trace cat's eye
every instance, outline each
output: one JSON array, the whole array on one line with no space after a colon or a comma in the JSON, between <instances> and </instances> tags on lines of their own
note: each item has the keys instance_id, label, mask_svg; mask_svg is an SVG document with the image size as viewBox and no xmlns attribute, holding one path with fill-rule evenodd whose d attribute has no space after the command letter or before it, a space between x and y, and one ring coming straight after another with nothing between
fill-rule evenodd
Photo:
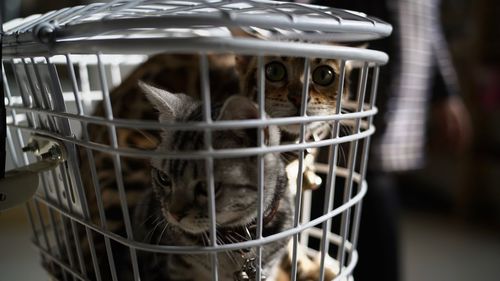
<instances>
[{"instance_id":1,"label":"cat's eye","mask_svg":"<svg viewBox=\"0 0 500 281\"><path fill-rule=\"evenodd\" d=\"M171 185L171 181L167 174L157 169L154 171L156 172L156 176L157 182L163 186L169 186Z\"/></svg>"},{"instance_id":2,"label":"cat's eye","mask_svg":"<svg viewBox=\"0 0 500 281\"><path fill-rule=\"evenodd\" d=\"M312 76L313 82L319 85L324 86L328 86L332 84L334 82L335 78L335 73L333 69L329 66L325 65L321 65L323 66L318 66L313 72Z\"/></svg>"},{"instance_id":3,"label":"cat's eye","mask_svg":"<svg viewBox=\"0 0 500 281\"><path fill-rule=\"evenodd\" d=\"M281 63L276 61L275 61L268 63L265 67L265 71L266 79L273 82L278 82L284 80L286 77L286 70L285 66Z\"/></svg>"}]
</instances>

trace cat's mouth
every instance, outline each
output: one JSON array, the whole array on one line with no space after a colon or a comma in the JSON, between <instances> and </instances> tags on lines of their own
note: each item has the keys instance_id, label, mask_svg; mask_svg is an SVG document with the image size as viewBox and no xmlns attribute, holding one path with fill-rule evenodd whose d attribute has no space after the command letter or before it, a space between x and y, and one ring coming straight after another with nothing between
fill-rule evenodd
<instances>
[{"instance_id":1,"label":"cat's mouth","mask_svg":"<svg viewBox=\"0 0 500 281\"><path fill-rule=\"evenodd\" d=\"M255 239L256 238L257 222L257 218L255 218L249 223L244 225L238 226L231 226L227 227L221 226L217 226L217 239L219 244L228 244L242 242ZM179 227L184 233L187 236L194 240L201 241L205 245L209 246L210 236L210 230L198 231L193 231L190 229L188 229L184 226L179 225ZM265 228L275 217L278 211L280 204L279 198L276 198L271 204L269 208L264 211L262 223Z\"/></svg>"}]
</instances>

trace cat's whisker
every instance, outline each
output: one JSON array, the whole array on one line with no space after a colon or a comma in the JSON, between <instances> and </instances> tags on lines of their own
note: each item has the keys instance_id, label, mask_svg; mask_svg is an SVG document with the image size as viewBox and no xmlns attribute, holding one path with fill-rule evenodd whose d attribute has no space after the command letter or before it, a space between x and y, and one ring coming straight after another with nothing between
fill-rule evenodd
<instances>
[{"instance_id":1,"label":"cat's whisker","mask_svg":"<svg viewBox=\"0 0 500 281\"><path fill-rule=\"evenodd\" d=\"M339 147L341 154L341 158L339 160L344 162L345 164L347 160L346 156L346 153L344 148L343 146L339 146Z\"/></svg>"},{"instance_id":2,"label":"cat's whisker","mask_svg":"<svg viewBox=\"0 0 500 281\"><path fill-rule=\"evenodd\" d=\"M155 214L153 214L147 219L139 225L142 226L144 226L148 221L149 220L152 218L154 217L152 216L156 216L156 218L150 223L152 224L156 224L154 223L158 222L158 220L162 219L162 216L158 216L155 212Z\"/></svg>"},{"instance_id":3,"label":"cat's whisker","mask_svg":"<svg viewBox=\"0 0 500 281\"><path fill-rule=\"evenodd\" d=\"M216 238L216 239L220 245L222 245L226 244L225 241L224 242L222 235L221 237L219 233L217 233Z\"/></svg>"},{"instance_id":4,"label":"cat's whisker","mask_svg":"<svg viewBox=\"0 0 500 281\"><path fill-rule=\"evenodd\" d=\"M145 219L144 222L141 223L141 227L143 225L147 222L152 218L158 214L154 213L152 214ZM158 216L155 220L155 222L157 218L158 220ZM137 205L139 205L138 203Z\"/></svg>"},{"instance_id":5,"label":"cat's whisker","mask_svg":"<svg viewBox=\"0 0 500 281\"><path fill-rule=\"evenodd\" d=\"M234 233L239 236L239 237L245 241L248 240L247 237L242 236L240 233L236 232Z\"/></svg>"},{"instance_id":6,"label":"cat's whisker","mask_svg":"<svg viewBox=\"0 0 500 281\"><path fill-rule=\"evenodd\" d=\"M238 243L239 241L230 234L227 234L227 238L231 241L230 242L234 243ZM238 263L233 255L233 253L231 252L227 252L229 257L233 262L234 264L238 264Z\"/></svg>"},{"instance_id":7,"label":"cat's whisker","mask_svg":"<svg viewBox=\"0 0 500 281\"><path fill-rule=\"evenodd\" d=\"M225 252L230 260L235 264L239 264L231 251L227 251ZM230 233L228 233L224 236L227 238L228 242L233 243L238 243L239 241L233 237L232 236Z\"/></svg>"},{"instance_id":8,"label":"cat's whisker","mask_svg":"<svg viewBox=\"0 0 500 281\"><path fill-rule=\"evenodd\" d=\"M150 231L149 231L144 240L148 242L152 242L150 240L152 239L156 230L158 226L165 222L165 219L164 219L160 221L154 226L154 228Z\"/></svg>"},{"instance_id":9,"label":"cat's whisker","mask_svg":"<svg viewBox=\"0 0 500 281\"><path fill-rule=\"evenodd\" d=\"M217 235L216 240L219 245L225 245L226 243L224 242L222 237L219 237L219 235ZM230 257L227 251L223 253L227 254L225 255L228 255L229 259Z\"/></svg>"},{"instance_id":10,"label":"cat's whisker","mask_svg":"<svg viewBox=\"0 0 500 281\"><path fill-rule=\"evenodd\" d=\"M157 243L155 244L159 245L163 237L164 233L167 228L169 224L168 223L166 224L165 225L161 233L160 234L160 235L157 240Z\"/></svg>"},{"instance_id":11,"label":"cat's whisker","mask_svg":"<svg viewBox=\"0 0 500 281\"><path fill-rule=\"evenodd\" d=\"M201 238L202 242L202 246L206 247L205 246L207 245L205 239L206 235L205 231L203 234L202 232Z\"/></svg>"}]
</instances>

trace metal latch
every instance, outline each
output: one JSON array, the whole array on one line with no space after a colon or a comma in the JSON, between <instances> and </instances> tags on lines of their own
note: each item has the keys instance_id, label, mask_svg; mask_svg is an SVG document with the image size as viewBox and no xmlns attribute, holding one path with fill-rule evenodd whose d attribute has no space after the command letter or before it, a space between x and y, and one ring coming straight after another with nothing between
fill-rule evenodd
<instances>
[{"instance_id":1,"label":"metal latch","mask_svg":"<svg viewBox=\"0 0 500 281\"><path fill-rule=\"evenodd\" d=\"M29 143L23 148L23 152L32 152L41 161L6 172L5 178L0 179L0 211L14 207L29 200L35 193L39 185L39 173L55 168L57 165L66 160L67 154L64 144L60 141L52 138L38 135L33 135L30 139Z\"/></svg>"}]
</instances>

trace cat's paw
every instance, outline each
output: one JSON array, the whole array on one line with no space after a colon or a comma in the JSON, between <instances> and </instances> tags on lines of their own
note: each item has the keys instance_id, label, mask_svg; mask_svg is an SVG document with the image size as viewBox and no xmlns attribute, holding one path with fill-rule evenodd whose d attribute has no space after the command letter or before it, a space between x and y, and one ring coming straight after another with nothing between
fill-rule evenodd
<instances>
[{"instance_id":1,"label":"cat's paw","mask_svg":"<svg viewBox=\"0 0 500 281\"><path fill-rule=\"evenodd\" d=\"M319 281L320 277L320 258L313 259L306 254L302 245L297 246L297 281ZM292 243L290 242L288 246L288 250L287 254L283 259L280 266L276 280L279 281L290 281L292 272ZM322 281L329 281L333 280L336 276L338 271L338 267L327 263L325 263L325 268L324 277Z\"/></svg>"},{"instance_id":2,"label":"cat's paw","mask_svg":"<svg viewBox=\"0 0 500 281\"><path fill-rule=\"evenodd\" d=\"M316 190L321 185L322 181L321 177L319 177L316 173L311 170L306 170L303 175L304 175L303 180L303 190Z\"/></svg>"},{"instance_id":3,"label":"cat's paw","mask_svg":"<svg viewBox=\"0 0 500 281\"><path fill-rule=\"evenodd\" d=\"M300 260L298 260L297 265L297 281L316 281L320 280L320 264L319 260L313 260L305 254L300 256ZM336 276L335 272L330 268L326 264L324 270L324 276L323 280L328 281L333 280Z\"/></svg>"}]
</instances>

